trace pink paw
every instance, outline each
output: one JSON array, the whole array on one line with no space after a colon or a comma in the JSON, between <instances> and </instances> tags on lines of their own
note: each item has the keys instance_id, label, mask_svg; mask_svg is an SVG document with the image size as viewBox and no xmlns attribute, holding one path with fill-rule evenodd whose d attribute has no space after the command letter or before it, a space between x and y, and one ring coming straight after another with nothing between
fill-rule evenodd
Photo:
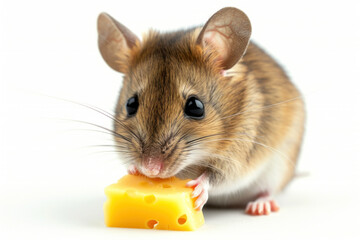
<instances>
[{"instance_id":1,"label":"pink paw","mask_svg":"<svg viewBox=\"0 0 360 240\"><path fill-rule=\"evenodd\" d=\"M128 168L127 170L128 174L133 175L139 175L140 173L139 171L134 164L131 164Z\"/></svg>"},{"instance_id":2,"label":"pink paw","mask_svg":"<svg viewBox=\"0 0 360 240\"><path fill-rule=\"evenodd\" d=\"M247 214L255 216L268 215L272 212L275 212L279 210L279 208L275 201L268 195L266 194L267 195L263 195L254 201L248 203L246 208L245 211Z\"/></svg>"},{"instance_id":3,"label":"pink paw","mask_svg":"<svg viewBox=\"0 0 360 240\"><path fill-rule=\"evenodd\" d=\"M186 186L189 187L193 187L194 189L191 196L193 197L191 198L196 198L197 196L197 200L195 202L195 209L199 211L200 210L202 210L203 206L204 206L208 199L208 196L209 182L207 177L204 172L203 174L196 179L188 182Z\"/></svg>"}]
</instances>

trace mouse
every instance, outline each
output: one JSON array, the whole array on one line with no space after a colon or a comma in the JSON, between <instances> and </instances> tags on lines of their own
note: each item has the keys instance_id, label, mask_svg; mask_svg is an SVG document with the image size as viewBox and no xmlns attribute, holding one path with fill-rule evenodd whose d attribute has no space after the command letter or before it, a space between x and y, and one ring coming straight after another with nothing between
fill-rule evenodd
<instances>
[{"instance_id":1,"label":"mouse","mask_svg":"<svg viewBox=\"0 0 360 240\"><path fill-rule=\"evenodd\" d=\"M305 111L303 97L281 66L266 52L250 39L252 30L249 18L243 11L233 7L226 7L213 14L204 25L174 31L164 32L151 30L140 39L124 25L106 13L101 13L97 19L98 45L102 58L114 70L122 74L122 85L116 104L113 125L115 134L114 141L129 174L140 174L152 178L169 178L174 176L184 179L190 179L186 186L193 188L194 208L201 210L204 206L227 207L241 207L247 214L256 216L267 215L280 209L275 198L285 188L294 177L298 157L303 139L305 118Z\"/></svg>"}]
</instances>

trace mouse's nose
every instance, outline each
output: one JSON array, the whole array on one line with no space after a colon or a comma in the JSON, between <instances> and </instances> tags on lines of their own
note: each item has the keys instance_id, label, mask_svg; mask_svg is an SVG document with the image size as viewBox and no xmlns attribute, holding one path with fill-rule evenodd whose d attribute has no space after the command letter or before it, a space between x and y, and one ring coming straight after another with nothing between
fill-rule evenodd
<instances>
[{"instance_id":1,"label":"mouse's nose","mask_svg":"<svg viewBox=\"0 0 360 240\"><path fill-rule=\"evenodd\" d=\"M163 167L163 159L158 157L151 156L148 157L144 157L143 159L142 166L142 170L143 174L149 177L155 177L159 175L160 174Z\"/></svg>"}]
</instances>

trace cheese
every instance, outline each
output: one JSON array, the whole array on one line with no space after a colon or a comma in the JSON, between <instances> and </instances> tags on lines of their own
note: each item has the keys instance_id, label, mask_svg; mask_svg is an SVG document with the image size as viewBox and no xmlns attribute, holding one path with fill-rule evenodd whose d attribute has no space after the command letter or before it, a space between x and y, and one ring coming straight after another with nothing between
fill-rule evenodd
<instances>
[{"instance_id":1,"label":"cheese","mask_svg":"<svg viewBox=\"0 0 360 240\"><path fill-rule=\"evenodd\" d=\"M195 230L205 223L202 211L198 211L194 209L194 201L197 200L190 197L193 189L185 186L189 180L181 180L175 177L167 179L151 179L144 176L126 175L115 184L106 187L105 192L107 199L104 205L105 224L109 227L138 228L172 230L191 231Z\"/></svg>"}]
</instances>

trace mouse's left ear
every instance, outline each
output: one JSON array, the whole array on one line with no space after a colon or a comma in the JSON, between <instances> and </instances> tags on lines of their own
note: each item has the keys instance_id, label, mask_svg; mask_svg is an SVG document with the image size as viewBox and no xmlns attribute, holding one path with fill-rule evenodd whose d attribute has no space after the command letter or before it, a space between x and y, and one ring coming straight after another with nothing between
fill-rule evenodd
<instances>
[{"instance_id":1,"label":"mouse's left ear","mask_svg":"<svg viewBox=\"0 0 360 240\"><path fill-rule=\"evenodd\" d=\"M229 8L224 8L215 13L207 22L198 36L197 43L201 45L205 48L209 47L217 52L219 56L219 60L223 69L229 69L239 61L244 54L249 43L251 32L251 26L250 21L246 15L239 9L228 7Z\"/></svg>"},{"instance_id":2,"label":"mouse's left ear","mask_svg":"<svg viewBox=\"0 0 360 240\"><path fill-rule=\"evenodd\" d=\"M119 72L126 73L128 68L130 51L136 44L139 40L136 35L131 32L130 30L106 13L101 13L98 18L97 24L98 34L98 43L99 49L103 58L108 65L114 70Z\"/></svg>"}]
</instances>

